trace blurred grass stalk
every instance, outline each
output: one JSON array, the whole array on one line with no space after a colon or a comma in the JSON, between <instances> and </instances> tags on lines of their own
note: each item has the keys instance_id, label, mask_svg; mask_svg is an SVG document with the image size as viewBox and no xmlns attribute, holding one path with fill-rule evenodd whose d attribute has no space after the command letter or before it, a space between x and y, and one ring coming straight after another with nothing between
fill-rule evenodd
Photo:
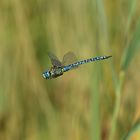
<instances>
[{"instance_id":1,"label":"blurred grass stalk","mask_svg":"<svg viewBox=\"0 0 140 140\"><path fill-rule=\"evenodd\" d=\"M136 10L137 0L129 0L128 7L129 5L129 11L128 16L127 25L124 31L124 37L125 41L124 42L124 46L126 46L124 51L122 55L121 62L121 69L119 73L119 78L117 79L116 73L115 75L113 68L112 70L113 74L113 78L115 82L115 90L116 100L114 109L113 116L111 124L112 126L110 130L109 139L109 140L113 140L115 136L117 124L117 120L119 113L121 101L121 97L123 89L122 90L122 85L123 85L126 73L127 70L130 63L133 59L137 52L140 44L139 38L140 34L140 18L138 21L138 25L137 23L136 28L132 39L129 43L128 39L129 40L127 33L128 35L129 31L129 30L133 20L133 16L134 16Z\"/></svg>"},{"instance_id":2,"label":"blurred grass stalk","mask_svg":"<svg viewBox=\"0 0 140 140\"><path fill-rule=\"evenodd\" d=\"M101 124L100 119L101 121L100 114L100 83L101 79L100 75L101 71L100 72L101 68L99 64L95 66L93 71L93 74L95 75L91 76L95 78L91 79L91 91L92 95L91 106L92 111L91 114L92 119L91 122L91 139L94 140L100 140L101 138ZM109 47L108 46L108 40L107 23L107 19L104 7L104 4L102 0L95 0L97 1L92 1L92 6L94 10L94 15L95 33L95 46L95 50L98 55L99 55L101 46L99 48L99 44L103 41L106 47L105 48ZM102 39L103 37L104 39L104 40ZM103 47L102 48L103 50Z\"/></svg>"},{"instance_id":3,"label":"blurred grass stalk","mask_svg":"<svg viewBox=\"0 0 140 140\"><path fill-rule=\"evenodd\" d=\"M134 125L124 137L124 138L121 139L124 140L132 140L134 138L132 138L134 134L138 131L140 131L140 120L138 120Z\"/></svg>"},{"instance_id":4,"label":"blurred grass stalk","mask_svg":"<svg viewBox=\"0 0 140 140\"><path fill-rule=\"evenodd\" d=\"M101 134L100 119L100 98L99 85L100 79L99 74L100 70L99 72L99 68L97 65L96 68L95 67L93 74L95 75L91 77L94 77L94 79L91 79L91 88L92 86L91 91L92 95L91 99L92 97L91 104L91 110L92 108L91 114L92 118L91 123L91 139L94 140L100 140L101 138Z\"/></svg>"},{"instance_id":5,"label":"blurred grass stalk","mask_svg":"<svg viewBox=\"0 0 140 140\"><path fill-rule=\"evenodd\" d=\"M121 102L122 88L123 83L125 74L124 71L121 71L120 73L118 83L117 81L116 85L117 83L115 92L116 98L115 106L114 110L111 124L112 126L110 130L109 140L113 140L116 128L118 115L119 113L120 106Z\"/></svg>"}]
</instances>

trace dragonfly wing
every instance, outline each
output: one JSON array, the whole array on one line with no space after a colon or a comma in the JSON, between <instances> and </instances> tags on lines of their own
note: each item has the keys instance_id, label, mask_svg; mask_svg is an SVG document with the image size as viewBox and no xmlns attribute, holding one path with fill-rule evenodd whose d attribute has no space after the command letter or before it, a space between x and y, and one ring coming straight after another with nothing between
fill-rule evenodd
<instances>
[{"instance_id":1,"label":"dragonfly wing","mask_svg":"<svg viewBox=\"0 0 140 140\"><path fill-rule=\"evenodd\" d=\"M57 57L58 56L56 56L52 53L49 52L48 55L50 59L53 66L58 67L62 66L62 64Z\"/></svg>"},{"instance_id":2,"label":"dragonfly wing","mask_svg":"<svg viewBox=\"0 0 140 140\"><path fill-rule=\"evenodd\" d=\"M63 65L64 66L74 63L77 61L76 55L72 52L69 52L64 55L62 63Z\"/></svg>"}]
</instances>

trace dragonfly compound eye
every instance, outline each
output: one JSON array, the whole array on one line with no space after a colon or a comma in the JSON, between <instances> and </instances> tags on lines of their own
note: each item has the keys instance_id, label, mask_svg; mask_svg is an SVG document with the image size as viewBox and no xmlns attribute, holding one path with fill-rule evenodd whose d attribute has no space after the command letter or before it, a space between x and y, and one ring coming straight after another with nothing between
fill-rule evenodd
<instances>
[{"instance_id":1,"label":"dragonfly compound eye","mask_svg":"<svg viewBox=\"0 0 140 140\"><path fill-rule=\"evenodd\" d=\"M50 73L51 72L47 71L42 74L45 79L49 79L50 77Z\"/></svg>"}]
</instances>

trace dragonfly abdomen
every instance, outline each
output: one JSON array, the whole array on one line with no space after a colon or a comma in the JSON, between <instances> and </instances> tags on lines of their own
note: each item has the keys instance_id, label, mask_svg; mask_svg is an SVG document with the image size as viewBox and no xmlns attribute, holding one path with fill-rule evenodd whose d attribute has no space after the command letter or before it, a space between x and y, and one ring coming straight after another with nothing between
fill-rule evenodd
<instances>
[{"instance_id":1,"label":"dragonfly abdomen","mask_svg":"<svg viewBox=\"0 0 140 140\"><path fill-rule=\"evenodd\" d=\"M78 62L71 64L63 67L63 72L65 72L77 67L80 65L79 62Z\"/></svg>"},{"instance_id":2,"label":"dragonfly abdomen","mask_svg":"<svg viewBox=\"0 0 140 140\"><path fill-rule=\"evenodd\" d=\"M74 68L78 67L80 65L91 62L101 60L107 59L113 56L98 56L100 57L96 57L84 60L79 61L69 65L63 67L63 71L65 72Z\"/></svg>"},{"instance_id":3,"label":"dragonfly abdomen","mask_svg":"<svg viewBox=\"0 0 140 140\"><path fill-rule=\"evenodd\" d=\"M97 57L96 57L84 60L78 62L79 64L79 65L91 62L96 61L107 59L113 56L99 56Z\"/></svg>"},{"instance_id":4,"label":"dragonfly abdomen","mask_svg":"<svg viewBox=\"0 0 140 140\"><path fill-rule=\"evenodd\" d=\"M92 58L85 60L83 60L85 64L86 63L94 61L102 60L107 59L113 56L99 56L97 57Z\"/></svg>"}]
</instances>

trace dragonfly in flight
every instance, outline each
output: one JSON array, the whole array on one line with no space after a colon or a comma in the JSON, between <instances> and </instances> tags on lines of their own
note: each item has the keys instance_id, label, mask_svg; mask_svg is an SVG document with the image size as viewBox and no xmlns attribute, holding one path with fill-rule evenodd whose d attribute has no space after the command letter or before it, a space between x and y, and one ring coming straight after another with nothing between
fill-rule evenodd
<instances>
[{"instance_id":1,"label":"dragonfly in flight","mask_svg":"<svg viewBox=\"0 0 140 140\"><path fill-rule=\"evenodd\" d=\"M63 75L63 73L78 67L80 65L95 61L107 59L113 56L99 56L83 60L79 61L77 61L75 54L73 52L69 52L65 54L63 58L62 63L57 57L57 56L52 53L48 53L49 59L51 60L52 66L49 70L47 70L42 74L45 79L49 79L56 78L62 75Z\"/></svg>"}]
</instances>

